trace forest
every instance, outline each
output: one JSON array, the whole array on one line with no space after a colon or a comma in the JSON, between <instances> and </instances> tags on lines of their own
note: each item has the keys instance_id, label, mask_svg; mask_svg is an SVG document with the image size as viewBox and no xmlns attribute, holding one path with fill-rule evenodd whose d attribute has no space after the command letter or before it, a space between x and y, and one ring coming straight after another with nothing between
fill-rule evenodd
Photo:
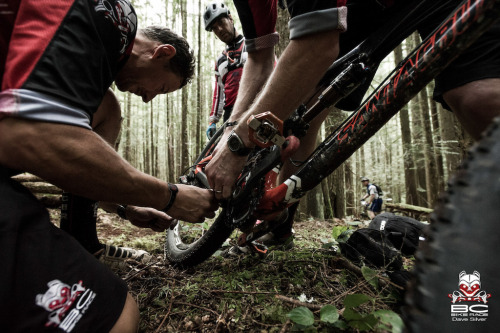
<instances>
[{"instance_id":1,"label":"forest","mask_svg":"<svg viewBox=\"0 0 500 333\"><path fill-rule=\"evenodd\" d=\"M366 193L360 181L361 177L367 177L383 189L385 206L408 207L407 213L426 221L446 183L464 158L472 140L463 130L452 113L433 100L433 82L412 100L350 158L301 200L295 220L295 246L291 251L271 250L267 256L249 255L228 257L224 254L237 240L236 231L214 255L194 268L180 269L170 264L164 257L165 234L135 227L116 215L99 210L97 227L100 240L104 243L146 250L156 259L146 265L129 260L125 269L115 271L127 284L141 311L140 332L285 332L294 331L317 332L348 331L402 332L403 322L400 316L405 289L390 280L385 271L366 266L358 267L340 255L339 242L345 233L360 229L368 224L360 199ZM132 0L138 16L139 28L151 25L164 25L186 37L196 56L196 73L192 82L179 91L158 96L149 103L143 103L140 97L114 89L122 108L122 127L118 142L118 153L141 171L173 183L189 168L207 142L206 132L215 83L214 70L215 61L225 46L213 33L204 30L202 16L206 3L199 0ZM389 72L421 41L415 33L397 47L381 64L367 95L383 83ZM321 142L351 114L332 107L316 141ZM281 41L275 49L278 61L288 42L288 12L279 9L277 27ZM44 186L40 191L58 195L58 201L49 210L54 224L58 226L60 219L60 190ZM414 265L413 255L402 258L402 268L408 272ZM238 33L242 32L233 3L228 2ZM201 223L202 233L208 227Z\"/></svg>"},{"instance_id":2,"label":"forest","mask_svg":"<svg viewBox=\"0 0 500 333\"><path fill-rule=\"evenodd\" d=\"M462 159L466 149L472 141L464 132L453 115L432 99L433 84L431 83L346 162L301 201L299 211L301 217L328 218L341 218L358 214L361 208L359 200L364 193L359 180L364 175L382 188L389 202L432 208L438 195L446 187L446 180ZM134 3L139 18L139 27L150 25L165 25L186 37L194 51L197 59L195 79L180 91L157 97L145 105L138 96L117 91L122 107L123 120L121 136L119 143L119 153L138 169L170 182L176 182L208 141L205 132L211 107L215 81L213 69L216 59L225 46L213 33L204 30L201 15L206 4L200 1L180 0L154 0ZM383 61L370 88L376 88L390 71L419 41L419 36L415 33ZM323 125L318 142L320 142L350 114L332 107L329 117ZM287 28L288 12L280 9L277 27L280 37L280 43L276 49L278 59L287 43L288 33ZM238 33L242 31L233 4L229 3Z\"/></svg>"}]
</instances>

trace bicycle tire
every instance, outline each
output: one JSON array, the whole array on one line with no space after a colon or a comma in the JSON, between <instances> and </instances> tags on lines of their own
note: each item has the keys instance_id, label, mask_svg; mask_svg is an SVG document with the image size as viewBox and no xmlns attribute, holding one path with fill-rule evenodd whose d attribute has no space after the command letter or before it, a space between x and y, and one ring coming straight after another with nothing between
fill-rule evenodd
<instances>
[{"instance_id":1,"label":"bicycle tire","mask_svg":"<svg viewBox=\"0 0 500 333\"><path fill-rule=\"evenodd\" d=\"M194 242L189 244L183 243L178 234L180 225L179 224L172 230L167 231L164 251L166 259L176 267L185 268L196 266L207 259L220 248L225 241L231 234L234 229L227 226L225 219L227 216L224 209L205 234Z\"/></svg>"},{"instance_id":2,"label":"bicycle tire","mask_svg":"<svg viewBox=\"0 0 500 333\"><path fill-rule=\"evenodd\" d=\"M498 263L495 259L495 251L500 243L500 232L498 202L500 198L500 117L494 123L483 137L471 150L467 159L449 185L449 189L440 197L437 207L431 217L431 225L428 239L417 253L414 274L414 281L405 298L407 305L403 312L407 328L411 332L497 332L500 324L498 313L500 294L500 277ZM452 301L448 295L458 290L459 274L462 270L471 275L475 271L480 273L481 289L491 296L487 303L467 301L457 302L463 311L467 306L468 316L463 316L452 311ZM486 304L489 312L487 317L475 317L474 311L485 311L485 306L477 307L468 307L475 304ZM471 318L486 318L486 321L476 321Z\"/></svg>"},{"instance_id":3,"label":"bicycle tire","mask_svg":"<svg viewBox=\"0 0 500 333\"><path fill-rule=\"evenodd\" d=\"M180 234L181 222L172 230L167 230L165 239L164 250L164 255L167 260L176 267L185 268L194 266L199 264L207 259L221 247L224 242L231 234L234 229L227 226L226 219L227 218L226 209L223 209L219 214L214 222L210 227L207 232L195 241L191 243L184 243L181 238ZM195 161L194 165L198 164L203 158L205 158L216 145L223 133L224 126L221 126L207 144ZM188 184L205 188L201 181L195 180Z\"/></svg>"}]
</instances>

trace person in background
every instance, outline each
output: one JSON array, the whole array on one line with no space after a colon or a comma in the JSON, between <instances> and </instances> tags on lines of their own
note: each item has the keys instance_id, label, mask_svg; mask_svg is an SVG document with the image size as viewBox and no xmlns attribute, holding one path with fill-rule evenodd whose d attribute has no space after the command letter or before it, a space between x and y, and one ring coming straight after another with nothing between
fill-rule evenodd
<instances>
[{"instance_id":1,"label":"person in background","mask_svg":"<svg viewBox=\"0 0 500 333\"><path fill-rule=\"evenodd\" d=\"M220 40L226 44L225 49L215 62L215 85L213 95L213 101L209 119L209 124L206 131L208 139L212 137L216 130L216 125L222 117L224 122L228 119L231 114L239 89L239 85L247 55L244 37L238 33L235 27L234 22L229 10L225 4L221 2L214 2L207 5L203 17L206 31L212 31L217 37Z\"/></svg>"},{"instance_id":2,"label":"person in background","mask_svg":"<svg viewBox=\"0 0 500 333\"><path fill-rule=\"evenodd\" d=\"M363 186L366 187L366 194L360 199L366 201L366 204L368 215L372 220L375 216L381 213L383 201L377 188L375 185L370 183L368 178L362 176L361 181Z\"/></svg>"}]
</instances>

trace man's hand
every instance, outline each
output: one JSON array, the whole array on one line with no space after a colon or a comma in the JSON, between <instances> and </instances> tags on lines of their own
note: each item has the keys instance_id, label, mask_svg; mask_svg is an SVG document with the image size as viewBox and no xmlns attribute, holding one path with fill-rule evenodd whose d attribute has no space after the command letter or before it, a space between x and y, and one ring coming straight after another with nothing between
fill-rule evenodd
<instances>
[{"instance_id":1,"label":"man's hand","mask_svg":"<svg viewBox=\"0 0 500 333\"><path fill-rule=\"evenodd\" d=\"M210 140L212 138L216 131L216 124L213 122L211 122L207 128L206 133L208 139Z\"/></svg>"},{"instance_id":2,"label":"man's hand","mask_svg":"<svg viewBox=\"0 0 500 333\"><path fill-rule=\"evenodd\" d=\"M152 208L146 207L141 207L128 205L126 209L126 216L129 221L134 225L138 227L145 228L151 228L152 230L160 232L165 231L168 227L173 228L177 224L177 220L165 213Z\"/></svg>"},{"instance_id":3,"label":"man's hand","mask_svg":"<svg viewBox=\"0 0 500 333\"><path fill-rule=\"evenodd\" d=\"M215 217L215 211L219 208L218 203L214 196L214 192L212 190L204 189L190 185L176 184L178 188L178 192L173 205L168 211L167 214L179 220L196 223L201 223L207 218L211 218Z\"/></svg>"},{"instance_id":4,"label":"man's hand","mask_svg":"<svg viewBox=\"0 0 500 333\"><path fill-rule=\"evenodd\" d=\"M214 191L215 197L219 200L229 198L232 194L234 185L244 166L247 160L247 156L239 156L229 150L227 146L227 141L230 131L226 131L222 137L212 155L212 159L206 166L205 171L210 185Z\"/></svg>"}]
</instances>

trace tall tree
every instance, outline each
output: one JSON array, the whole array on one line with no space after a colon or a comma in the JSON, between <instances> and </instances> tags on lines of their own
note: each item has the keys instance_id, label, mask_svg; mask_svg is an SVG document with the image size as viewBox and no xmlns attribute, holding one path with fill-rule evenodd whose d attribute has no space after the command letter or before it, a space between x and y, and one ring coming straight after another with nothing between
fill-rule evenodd
<instances>
[{"instance_id":1,"label":"tall tree","mask_svg":"<svg viewBox=\"0 0 500 333\"><path fill-rule=\"evenodd\" d=\"M415 166L412 148L412 137L408 109L408 105L406 105L400 110L399 114L401 129L401 134L405 177L406 199L406 203L414 205L418 205L417 181L416 179ZM394 59L395 65L399 64L403 59L403 55L402 46L400 45L394 49Z\"/></svg>"},{"instance_id":2,"label":"tall tree","mask_svg":"<svg viewBox=\"0 0 500 333\"><path fill-rule=\"evenodd\" d=\"M182 112L181 120L182 118L181 129L181 143L182 141L181 150L182 154L181 161L181 169L186 168L189 164L189 150L188 119L188 94L188 90L186 86L182 90L182 104L181 108ZM182 31L182 36L187 36L187 15L186 0L180 0L181 11Z\"/></svg>"}]
</instances>

